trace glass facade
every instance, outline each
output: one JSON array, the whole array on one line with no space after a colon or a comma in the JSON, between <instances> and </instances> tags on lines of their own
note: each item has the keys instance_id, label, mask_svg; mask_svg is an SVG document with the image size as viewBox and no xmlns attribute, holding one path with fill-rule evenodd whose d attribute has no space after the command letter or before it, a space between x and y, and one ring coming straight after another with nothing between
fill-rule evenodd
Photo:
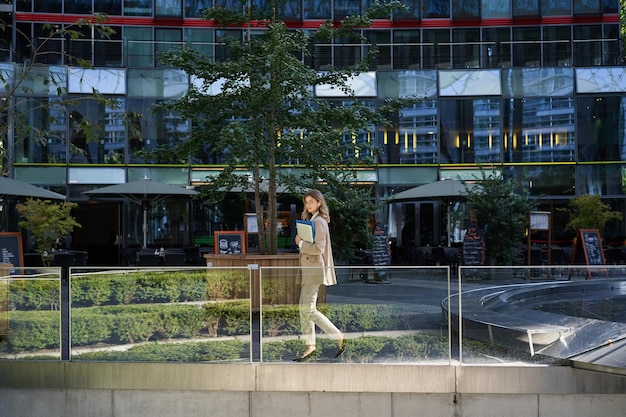
<instances>
[{"instance_id":1,"label":"glass facade","mask_svg":"<svg viewBox=\"0 0 626 417\"><path fill-rule=\"evenodd\" d=\"M427 181L416 176L408 179L395 169L422 168L441 172L476 172L481 165L498 166L501 172L518 180L533 195L560 205L576 194L591 193L606 196L617 210L623 208L626 179L626 80L619 43L618 0L536 0L406 0L407 9L393 15L391 21L376 19L372 28L362 31L368 45L341 38L315 45L313 55L301 59L319 71L353 65L374 46L379 52L371 67L372 81L366 96L373 106L387 98L417 96L423 100L401 112L393 127L381 127L355 140L377 141L382 150L376 190L382 197ZM196 168L222 164L222 150L204 149L189 158L147 160L143 151L165 149L187 138L192 126L176 114L156 109L164 100L183 96L193 81L177 69L165 68L158 58L159 53L185 44L218 61L230 57L224 40L245 35L240 28L218 28L200 21L202 10L213 5L241 8L240 0L16 0L14 15L5 14L4 19L12 19L14 31L1 35L15 47L0 54L3 73L20 86L12 100L22 121L45 135L13 131L9 138L10 164L16 175L34 167L66 168L65 183L59 183L59 174L45 184L51 186L93 186L94 170L117 166L128 176L133 169L148 173L148 165L182 166L189 182ZM278 11L294 28L306 30L326 20L361 12L374 2L370 0L286 0ZM66 14L85 15L102 10L114 19L110 37L86 27L71 27L81 34L75 39L48 36L50 28L41 21L70 28ZM99 128L89 141L76 131L82 117ZM35 59L44 68L21 80L19 71ZM95 67L89 72L79 72L69 56L85 60ZM103 92L106 103L89 100L92 86ZM268 11L268 0L250 0L251 8ZM201 217L220 224L217 208ZM70 102L71 111L64 111L60 103ZM626 235L620 223L615 235ZM211 226L204 225L202 234L209 234ZM330 95L326 98L340 102L344 99ZM194 238L185 230L187 241Z\"/></svg>"}]
</instances>

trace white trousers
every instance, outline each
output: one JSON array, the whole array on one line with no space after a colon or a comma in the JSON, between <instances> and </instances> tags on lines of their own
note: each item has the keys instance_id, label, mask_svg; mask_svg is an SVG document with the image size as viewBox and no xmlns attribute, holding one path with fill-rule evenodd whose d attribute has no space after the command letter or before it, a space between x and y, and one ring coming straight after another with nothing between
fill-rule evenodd
<instances>
[{"instance_id":1,"label":"white trousers","mask_svg":"<svg viewBox=\"0 0 626 417\"><path fill-rule=\"evenodd\" d=\"M316 345L315 324L324 332L330 335L339 341L343 336L339 329L324 315L318 310L316 306L320 284L308 284L301 286L301 291L299 303L299 308L302 334L306 345Z\"/></svg>"}]
</instances>

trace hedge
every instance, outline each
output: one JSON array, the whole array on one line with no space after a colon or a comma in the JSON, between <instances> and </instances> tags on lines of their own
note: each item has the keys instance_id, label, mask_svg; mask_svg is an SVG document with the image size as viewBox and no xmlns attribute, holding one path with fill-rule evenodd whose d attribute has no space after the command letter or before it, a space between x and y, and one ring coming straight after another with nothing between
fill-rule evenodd
<instances>
[{"instance_id":1,"label":"hedge","mask_svg":"<svg viewBox=\"0 0 626 417\"><path fill-rule=\"evenodd\" d=\"M246 300L242 301L181 304L152 304L121 306L103 306L72 309L71 336L73 347L100 345L119 345L171 339L189 339L197 337L216 337L246 335L250 334L250 303ZM58 347L60 316L58 311L11 311L10 316L10 333L5 342L0 344L0 351L16 353L27 351L31 352ZM416 327L418 317L386 305L324 305L319 307L344 332L399 330L410 330ZM265 307L262 312L264 337L300 334L298 305Z\"/></svg>"}]
</instances>

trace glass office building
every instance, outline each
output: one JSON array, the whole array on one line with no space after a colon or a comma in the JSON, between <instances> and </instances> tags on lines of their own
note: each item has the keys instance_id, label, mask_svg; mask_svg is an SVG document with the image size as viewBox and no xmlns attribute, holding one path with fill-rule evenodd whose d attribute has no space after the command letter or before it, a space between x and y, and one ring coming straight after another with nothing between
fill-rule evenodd
<instances>
[{"instance_id":1,"label":"glass office building","mask_svg":"<svg viewBox=\"0 0 626 417\"><path fill-rule=\"evenodd\" d=\"M619 37L619 0L403 0L409 9L390 20L377 20L364 33L370 44L361 46L339 38L328 44L318 44L306 63L319 70L354 64L375 44L379 52L369 71L358 78L358 95L375 105L382 100L416 94L425 99L404 112L392 128L378 129L375 138L383 151L377 167L362 173L363 186L371 186L377 200L415 186L447 178L474 179L485 166L514 178L540 201L538 208L553 211L555 240L569 238L564 231L565 218L555 210L577 194L598 194L616 210L626 212L626 75ZM199 18L202 9L213 4L241 8L241 1L218 0L4 0L0 7L3 20L12 26L0 34L4 45L0 66L9 75L29 65L37 47L39 66L12 98L25 123L53 134L46 144L11 132L4 140L5 157L13 177L62 192L78 203L77 218L84 227L73 235L71 245L90 250L91 260L115 245L129 247L137 244L142 231L139 211L117 200L93 202L83 196L82 191L144 177L180 185L202 185L209 171L220 168L220 157L208 150L187 160L143 160L137 150L155 150L184 139L191 126L175 114L153 110L154 104L184 95L191 80L182 72L159 64L158 53L184 43L218 60L225 58L224 38L244 35L244 29L215 27ZM217 207L211 209L176 200L150 208L150 241L156 245L205 245L215 229L243 228L243 214ZM329 19L339 19L371 5L374 0L286 0L279 11L291 28L310 29ZM416 222L417 244L439 245L445 235L440 204L432 201L401 204L383 215L392 237L401 241L398 231L409 214ZM109 38L84 25L81 38L46 40L47 25L68 25L95 12L105 12L115 33ZM75 108L66 115L51 118L59 92L43 80L53 76L67 87L63 93L77 100ZM71 131L76 117L85 117L101 126L98 140L88 142ZM626 231L621 223L608 232L606 238L623 242ZM88 99L93 87L112 100L108 106ZM67 56L88 60L94 67L85 69L72 65ZM328 91L318 91L329 100L343 101ZM268 0L250 0L253 7L264 7ZM293 206L282 207L289 222ZM134 115L134 120L122 117L122 113Z\"/></svg>"}]
</instances>

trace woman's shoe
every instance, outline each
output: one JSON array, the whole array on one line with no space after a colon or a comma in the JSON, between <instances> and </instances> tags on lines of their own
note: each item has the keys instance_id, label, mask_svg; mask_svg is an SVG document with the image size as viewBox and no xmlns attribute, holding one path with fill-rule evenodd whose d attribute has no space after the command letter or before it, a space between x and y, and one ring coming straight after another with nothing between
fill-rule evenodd
<instances>
[{"instance_id":1,"label":"woman's shoe","mask_svg":"<svg viewBox=\"0 0 626 417\"><path fill-rule=\"evenodd\" d=\"M315 351L315 349L305 355L304 356L293 359L293 361L299 362L303 362L307 361L311 359Z\"/></svg>"},{"instance_id":2,"label":"woman's shoe","mask_svg":"<svg viewBox=\"0 0 626 417\"><path fill-rule=\"evenodd\" d=\"M343 347L339 348L335 356L335 358L337 358L341 356L345 351L345 347L341 346Z\"/></svg>"},{"instance_id":3,"label":"woman's shoe","mask_svg":"<svg viewBox=\"0 0 626 417\"><path fill-rule=\"evenodd\" d=\"M298 362L305 362L312 358L313 352L310 353L302 357L300 357L293 359L293 361Z\"/></svg>"}]
</instances>

